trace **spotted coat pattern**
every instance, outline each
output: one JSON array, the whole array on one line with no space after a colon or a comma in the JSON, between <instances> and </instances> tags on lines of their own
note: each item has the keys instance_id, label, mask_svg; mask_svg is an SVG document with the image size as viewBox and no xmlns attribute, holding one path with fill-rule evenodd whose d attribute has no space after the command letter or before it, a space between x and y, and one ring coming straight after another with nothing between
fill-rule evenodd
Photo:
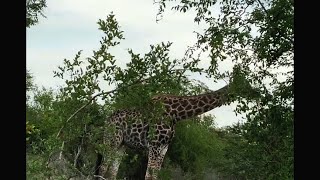
<instances>
[{"instance_id":1,"label":"spotted coat pattern","mask_svg":"<svg viewBox=\"0 0 320 180\"><path fill-rule=\"evenodd\" d=\"M195 96L177 96L165 94L158 95L153 97L152 102L161 102L165 109L163 118L170 118L170 123L161 119L151 126L155 131L153 138L148 138L150 127L147 120L143 119L142 113L136 110L119 110L113 113L108 119L107 123L115 126L116 131L113 135L113 138L108 138L114 148L123 149L123 147L127 147L140 150L144 150L148 152L148 164L145 179L157 179L157 171L160 170L164 157L168 149L168 147L174 136L176 123L179 121L200 115L224 104L228 101L227 91L228 93L228 85L219 90ZM111 176L110 179L115 179L117 172L120 160L117 160L117 162L110 165ZM100 165L100 175L104 177L107 173L108 169L108 164L105 162Z\"/></svg>"}]
</instances>

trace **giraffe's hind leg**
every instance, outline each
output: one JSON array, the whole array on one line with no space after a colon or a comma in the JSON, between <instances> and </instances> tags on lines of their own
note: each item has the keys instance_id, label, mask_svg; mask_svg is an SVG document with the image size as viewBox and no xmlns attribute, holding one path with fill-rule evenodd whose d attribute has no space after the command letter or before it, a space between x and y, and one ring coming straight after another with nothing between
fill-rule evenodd
<instances>
[{"instance_id":1,"label":"giraffe's hind leg","mask_svg":"<svg viewBox=\"0 0 320 180\"><path fill-rule=\"evenodd\" d=\"M145 178L145 180L155 180L157 179L157 175L160 170L166 153L168 149L168 145L163 145L159 147L151 147L149 148L148 157L148 164L146 173Z\"/></svg>"}]
</instances>

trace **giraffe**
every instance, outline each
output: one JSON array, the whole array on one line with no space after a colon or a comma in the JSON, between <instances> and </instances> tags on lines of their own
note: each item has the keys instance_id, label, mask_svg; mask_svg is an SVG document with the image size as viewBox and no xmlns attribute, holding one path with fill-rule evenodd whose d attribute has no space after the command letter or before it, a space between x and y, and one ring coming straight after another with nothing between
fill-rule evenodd
<instances>
[{"instance_id":1,"label":"giraffe","mask_svg":"<svg viewBox=\"0 0 320 180\"><path fill-rule=\"evenodd\" d=\"M162 163L170 143L174 136L176 122L200 115L213 109L221 106L225 104L229 101L229 84L217 90L198 95L190 96L178 96L167 94L162 94L152 97L152 102L159 102L163 105L164 109L163 117L169 118L169 123L163 119L160 119L157 123L151 125L144 121L140 112L136 110L127 109L123 110L117 110L109 117L109 121L107 123L114 125L116 130L115 129L114 137L108 139L111 139L111 144L117 151L117 157L114 162L109 165L106 161L103 160L98 171L100 176L105 177L107 170L111 179L115 179L117 174L121 159L127 147L139 150L146 151L148 155L148 162L145 176L145 180L157 179L157 173L161 168ZM152 138L148 138L148 133L151 126L155 129L155 133Z\"/></svg>"}]
</instances>

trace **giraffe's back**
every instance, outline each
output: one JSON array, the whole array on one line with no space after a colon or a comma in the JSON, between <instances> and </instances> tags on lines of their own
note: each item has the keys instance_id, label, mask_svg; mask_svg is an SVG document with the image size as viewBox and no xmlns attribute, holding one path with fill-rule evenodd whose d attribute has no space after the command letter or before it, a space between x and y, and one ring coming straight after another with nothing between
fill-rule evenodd
<instances>
[{"instance_id":1,"label":"giraffe's back","mask_svg":"<svg viewBox=\"0 0 320 180\"><path fill-rule=\"evenodd\" d=\"M122 139L122 143L127 146L134 149L148 149L148 140L149 124L143 120L143 116L139 111L133 110L118 110L109 117L110 123L115 125L116 129L116 135L124 137L118 139ZM162 144L166 144L170 142L172 138L174 133L174 129L170 126L163 122L159 122L152 126L155 131L155 134L153 134L152 143Z\"/></svg>"}]
</instances>

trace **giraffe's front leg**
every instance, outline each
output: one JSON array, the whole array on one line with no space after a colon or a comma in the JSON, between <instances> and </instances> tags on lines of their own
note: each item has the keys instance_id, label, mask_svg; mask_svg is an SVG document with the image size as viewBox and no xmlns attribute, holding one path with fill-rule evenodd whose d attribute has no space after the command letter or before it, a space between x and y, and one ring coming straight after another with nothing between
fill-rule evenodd
<instances>
[{"instance_id":1,"label":"giraffe's front leg","mask_svg":"<svg viewBox=\"0 0 320 180\"><path fill-rule=\"evenodd\" d=\"M116 157L115 157L113 162L111 163L110 170L110 178L112 179L116 179L119 167L123 156L125 152L125 148L124 147L120 147L116 153Z\"/></svg>"},{"instance_id":2,"label":"giraffe's front leg","mask_svg":"<svg viewBox=\"0 0 320 180\"><path fill-rule=\"evenodd\" d=\"M156 180L157 178L158 173L160 170L166 153L168 149L168 145L164 145L166 146L156 147L151 147L149 148L148 157L148 164L146 173L145 178L145 180Z\"/></svg>"},{"instance_id":3,"label":"giraffe's front leg","mask_svg":"<svg viewBox=\"0 0 320 180\"><path fill-rule=\"evenodd\" d=\"M108 161L105 159L104 158L100 167L98 180L101 180L106 177L109 179L114 180L116 179L119 167L123 156L125 152L125 148L123 147L119 147L121 148L118 148L114 158L113 161ZM104 178L101 178L102 177Z\"/></svg>"},{"instance_id":4,"label":"giraffe's front leg","mask_svg":"<svg viewBox=\"0 0 320 180\"><path fill-rule=\"evenodd\" d=\"M108 137L105 133L104 138L104 143L107 144L110 142L111 148L116 151L114 155L116 156L111 158L110 157L109 155L109 160L108 161L104 156L101 164L99 168L99 177L103 177L102 179L107 177L109 179L116 179L117 173L123 156L125 152L125 148L121 145L123 140L123 135L122 131L118 130L114 133L113 139L108 138Z\"/></svg>"}]
</instances>

